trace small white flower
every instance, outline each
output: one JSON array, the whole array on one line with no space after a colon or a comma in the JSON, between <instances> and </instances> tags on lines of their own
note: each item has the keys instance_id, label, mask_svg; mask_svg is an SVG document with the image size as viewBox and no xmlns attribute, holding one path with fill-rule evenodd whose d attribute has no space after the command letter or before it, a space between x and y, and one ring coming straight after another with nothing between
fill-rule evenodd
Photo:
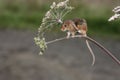
<instances>
[{"instance_id":1,"label":"small white flower","mask_svg":"<svg viewBox=\"0 0 120 80\"><path fill-rule=\"evenodd\" d=\"M57 8L62 7L66 7L67 6L67 2L69 2L69 0L68 0L61 2L57 4Z\"/></svg>"},{"instance_id":2,"label":"small white flower","mask_svg":"<svg viewBox=\"0 0 120 80\"><path fill-rule=\"evenodd\" d=\"M114 12L120 14L120 9L116 11Z\"/></svg>"},{"instance_id":3,"label":"small white flower","mask_svg":"<svg viewBox=\"0 0 120 80\"><path fill-rule=\"evenodd\" d=\"M51 15L50 11L48 11L45 15L45 17L49 18Z\"/></svg>"},{"instance_id":4,"label":"small white flower","mask_svg":"<svg viewBox=\"0 0 120 80\"><path fill-rule=\"evenodd\" d=\"M112 17L111 17L107 20L110 21L114 20L118 18L120 18L120 6L115 7L112 11L115 13Z\"/></svg>"},{"instance_id":5,"label":"small white flower","mask_svg":"<svg viewBox=\"0 0 120 80\"><path fill-rule=\"evenodd\" d=\"M37 37L34 38L35 41L39 41L40 39Z\"/></svg>"},{"instance_id":6,"label":"small white flower","mask_svg":"<svg viewBox=\"0 0 120 80\"><path fill-rule=\"evenodd\" d=\"M54 1L53 3L50 7L51 9L55 8L56 4Z\"/></svg>"},{"instance_id":7,"label":"small white flower","mask_svg":"<svg viewBox=\"0 0 120 80\"><path fill-rule=\"evenodd\" d=\"M61 7L65 6L67 4L65 2L61 2L58 4L57 5L58 8Z\"/></svg>"},{"instance_id":8,"label":"small white flower","mask_svg":"<svg viewBox=\"0 0 120 80\"><path fill-rule=\"evenodd\" d=\"M111 18L107 21L111 21L116 19L120 17L120 14L115 14L114 16L110 17Z\"/></svg>"},{"instance_id":9,"label":"small white flower","mask_svg":"<svg viewBox=\"0 0 120 80\"><path fill-rule=\"evenodd\" d=\"M112 11L114 12L119 9L120 9L120 6L115 7Z\"/></svg>"},{"instance_id":10,"label":"small white flower","mask_svg":"<svg viewBox=\"0 0 120 80\"><path fill-rule=\"evenodd\" d=\"M116 14L115 13L114 18L119 18L120 14Z\"/></svg>"},{"instance_id":11,"label":"small white flower","mask_svg":"<svg viewBox=\"0 0 120 80\"><path fill-rule=\"evenodd\" d=\"M59 23L63 23L61 19L58 19L57 22Z\"/></svg>"},{"instance_id":12,"label":"small white flower","mask_svg":"<svg viewBox=\"0 0 120 80\"><path fill-rule=\"evenodd\" d=\"M46 21L45 17L44 19L43 17L42 23Z\"/></svg>"},{"instance_id":13,"label":"small white flower","mask_svg":"<svg viewBox=\"0 0 120 80\"><path fill-rule=\"evenodd\" d=\"M38 33L42 32L41 31L41 27L42 27L41 25L38 29Z\"/></svg>"},{"instance_id":14,"label":"small white flower","mask_svg":"<svg viewBox=\"0 0 120 80\"><path fill-rule=\"evenodd\" d=\"M112 11L115 13L120 13L120 8L119 8L115 10Z\"/></svg>"},{"instance_id":15,"label":"small white flower","mask_svg":"<svg viewBox=\"0 0 120 80\"><path fill-rule=\"evenodd\" d=\"M110 21L114 20L114 17L113 16L109 18L108 21Z\"/></svg>"},{"instance_id":16,"label":"small white flower","mask_svg":"<svg viewBox=\"0 0 120 80\"><path fill-rule=\"evenodd\" d=\"M43 55L42 51L41 53L40 51L39 55Z\"/></svg>"},{"instance_id":17,"label":"small white flower","mask_svg":"<svg viewBox=\"0 0 120 80\"><path fill-rule=\"evenodd\" d=\"M66 7L67 6L67 2L69 2L69 0L68 0L61 2L57 4L57 8L62 7Z\"/></svg>"}]
</instances>

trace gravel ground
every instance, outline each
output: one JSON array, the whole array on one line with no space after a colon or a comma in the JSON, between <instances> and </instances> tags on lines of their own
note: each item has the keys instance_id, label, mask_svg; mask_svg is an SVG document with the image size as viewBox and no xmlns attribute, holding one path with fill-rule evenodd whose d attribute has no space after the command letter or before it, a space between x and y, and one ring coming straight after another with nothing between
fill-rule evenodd
<instances>
[{"instance_id":1,"label":"gravel ground","mask_svg":"<svg viewBox=\"0 0 120 80\"><path fill-rule=\"evenodd\" d=\"M91 66L92 59L88 49L87 48L84 41L77 38L75 39L66 40L48 45L48 49L47 50L43 56L38 56L39 51L38 47L34 44L33 38L36 34L30 31L26 31L6 30L1 30L0 33L0 80L120 80L120 65L116 64L113 60L100 49L98 47L91 43L91 47L95 50L94 51L96 58L96 62L94 66ZM94 39L102 44L108 49L112 52L113 52L116 57L120 59L120 40L103 39L99 38L94 38Z\"/></svg>"}]
</instances>

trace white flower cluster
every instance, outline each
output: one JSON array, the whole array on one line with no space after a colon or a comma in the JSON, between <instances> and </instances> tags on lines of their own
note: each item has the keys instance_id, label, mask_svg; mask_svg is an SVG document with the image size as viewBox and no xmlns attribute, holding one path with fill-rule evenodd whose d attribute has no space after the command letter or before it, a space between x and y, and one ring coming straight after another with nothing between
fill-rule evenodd
<instances>
[{"instance_id":1,"label":"white flower cluster","mask_svg":"<svg viewBox=\"0 0 120 80\"><path fill-rule=\"evenodd\" d=\"M112 21L118 18L120 18L120 6L115 7L112 11L115 13L112 17L110 17L108 21Z\"/></svg>"},{"instance_id":2,"label":"white flower cluster","mask_svg":"<svg viewBox=\"0 0 120 80\"><path fill-rule=\"evenodd\" d=\"M45 17L44 17L42 22L44 23L45 22L48 20L55 22L62 23L62 19L67 13L73 9L73 7L69 6L68 5L69 0L66 0L62 2L59 2L57 5L54 1L53 3L50 7L50 10L46 12L48 13L45 14Z\"/></svg>"},{"instance_id":3,"label":"white flower cluster","mask_svg":"<svg viewBox=\"0 0 120 80\"><path fill-rule=\"evenodd\" d=\"M44 36L44 33L55 25L57 24L61 24L62 22L63 17L74 8L70 6L68 6L68 4L69 0L66 0L62 2L59 2L57 5L54 1L53 3L50 7L50 10L46 12L46 13L43 19L42 18L42 22L39 28L38 29L38 36L34 38L36 45L38 45L39 46L41 50L40 54L42 54L45 50L47 47Z\"/></svg>"},{"instance_id":4,"label":"white flower cluster","mask_svg":"<svg viewBox=\"0 0 120 80\"><path fill-rule=\"evenodd\" d=\"M41 56L42 54L45 50L47 47L45 42L45 38L40 39L39 37L35 37L34 39L37 46L38 44L41 49L40 54Z\"/></svg>"},{"instance_id":5,"label":"white flower cluster","mask_svg":"<svg viewBox=\"0 0 120 80\"><path fill-rule=\"evenodd\" d=\"M56 7L58 8L61 7L67 7L67 2L68 4L69 0L66 0L66 1L58 3Z\"/></svg>"}]
</instances>

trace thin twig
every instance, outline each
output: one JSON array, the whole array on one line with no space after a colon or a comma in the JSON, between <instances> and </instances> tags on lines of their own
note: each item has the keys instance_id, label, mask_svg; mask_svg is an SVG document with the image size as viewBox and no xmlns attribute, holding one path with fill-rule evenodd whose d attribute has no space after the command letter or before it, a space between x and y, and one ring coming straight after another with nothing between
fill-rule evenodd
<instances>
[{"instance_id":1,"label":"thin twig","mask_svg":"<svg viewBox=\"0 0 120 80\"><path fill-rule=\"evenodd\" d=\"M80 37L78 38L84 38L90 41L96 45L100 48L107 54L117 63L120 65L120 62L112 53L99 43L93 39L87 36L77 35L75 35L74 38ZM57 39L50 41L49 41L46 43L47 45L52 43L56 42L67 39L68 38L65 37ZM68 39L72 38L74 37L71 37Z\"/></svg>"},{"instance_id":2,"label":"thin twig","mask_svg":"<svg viewBox=\"0 0 120 80\"><path fill-rule=\"evenodd\" d=\"M52 43L56 42L67 39L68 38L64 37L62 38L57 39L50 41L46 42L47 45Z\"/></svg>"}]
</instances>

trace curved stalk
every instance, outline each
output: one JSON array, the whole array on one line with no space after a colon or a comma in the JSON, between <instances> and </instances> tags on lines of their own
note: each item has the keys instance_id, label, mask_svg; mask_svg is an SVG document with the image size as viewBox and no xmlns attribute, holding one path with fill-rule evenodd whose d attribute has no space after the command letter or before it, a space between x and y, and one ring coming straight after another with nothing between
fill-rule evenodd
<instances>
[{"instance_id":1,"label":"curved stalk","mask_svg":"<svg viewBox=\"0 0 120 80\"><path fill-rule=\"evenodd\" d=\"M107 54L117 63L120 65L120 62L112 53L99 43L93 39L87 36L77 35L75 35L74 38L78 38L76 37L80 38L84 38L90 41L96 45L100 48ZM46 42L47 45L52 43L56 42L67 39L68 38L64 37L62 38L57 39L50 41ZM69 39L72 38L71 36Z\"/></svg>"}]
</instances>

